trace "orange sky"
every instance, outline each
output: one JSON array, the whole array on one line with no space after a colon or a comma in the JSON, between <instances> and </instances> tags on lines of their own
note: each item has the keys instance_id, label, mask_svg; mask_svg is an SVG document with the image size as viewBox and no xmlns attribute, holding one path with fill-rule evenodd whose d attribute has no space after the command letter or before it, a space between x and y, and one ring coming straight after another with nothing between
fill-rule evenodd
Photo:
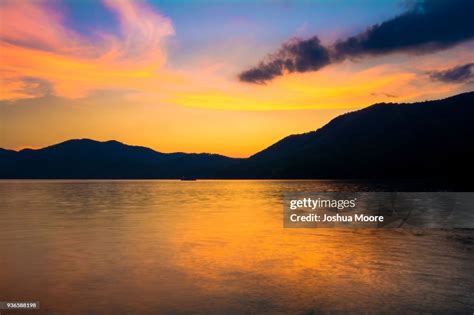
<instances>
[{"instance_id":1,"label":"orange sky","mask_svg":"<svg viewBox=\"0 0 474 315\"><path fill-rule=\"evenodd\" d=\"M253 65L257 59L246 61L247 53L242 51L242 42L224 58L210 58L204 53L194 56L194 62L179 67L170 62L169 44L177 33L172 20L161 13L158 8L143 2L115 1L103 1L104 6L118 19L117 32L97 29L93 39L71 28L67 23L68 15L51 1L6 1L1 3L0 26L0 147L15 149L26 147L40 147L73 138L114 139L130 144L147 146L163 152L181 151L188 152L212 152L239 157L251 155L287 135L317 129L339 114L378 102L400 102L439 98L467 90L465 85L437 83L429 79L428 71L444 69L471 60L471 46L460 46L426 56L390 55L357 62L349 60L326 67L320 71L284 75L265 85L251 84L239 82L236 75L243 65ZM243 59L239 64L228 62L237 58ZM244 43L251 51L252 42Z\"/></svg>"}]
</instances>

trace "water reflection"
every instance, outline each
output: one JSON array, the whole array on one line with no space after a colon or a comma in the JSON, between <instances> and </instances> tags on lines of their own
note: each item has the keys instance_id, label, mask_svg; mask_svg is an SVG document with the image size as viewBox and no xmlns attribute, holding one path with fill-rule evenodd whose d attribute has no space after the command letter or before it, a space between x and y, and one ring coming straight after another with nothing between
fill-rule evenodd
<instances>
[{"instance_id":1,"label":"water reflection","mask_svg":"<svg viewBox=\"0 0 474 315\"><path fill-rule=\"evenodd\" d=\"M28 299L41 301L42 314L77 314L92 313L125 314L236 313L307 313L320 310L386 311L472 311L474 304L473 232L469 230L455 230L283 229L282 222L283 193L290 191L357 191L374 189L370 184L357 182L307 181L204 181L190 182L168 181L9 181L0 183L0 249L4 255L0 256L0 290L3 299Z\"/></svg>"}]
</instances>

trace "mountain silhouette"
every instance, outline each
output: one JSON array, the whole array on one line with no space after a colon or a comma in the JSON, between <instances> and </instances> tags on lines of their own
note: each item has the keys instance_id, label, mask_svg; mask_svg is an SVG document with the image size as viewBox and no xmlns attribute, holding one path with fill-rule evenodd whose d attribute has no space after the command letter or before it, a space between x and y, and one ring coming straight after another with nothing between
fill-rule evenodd
<instances>
[{"instance_id":1,"label":"mountain silhouette","mask_svg":"<svg viewBox=\"0 0 474 315\"><path fill-rule=\"evenodd\" d=\"M219 178L282 179L336 178L379 179L404 178L425 179L470 179L474 166L474 91L441 100L404 104L378 104L339 116L320 129L308 133L288 136L262 151L246 159L236 159L214 154L161 153L145 147L131 146L115 141L100 142L87 139L71 140L38 150L26 149L19 151L0 149L0 178L110 178L114 179L189 178Z\"/></svg>"},{"instance_id":2,"label":"mountain silhouette","mask_svg":"<svg viewBox=\"0 0 474 315\"><path fill-rule=\"evenodd\" d=\"M88 139L80 139L66 141L58 144L37 150L25 149L18 152L6 150L0 150L0 178L39 178L110 179L118 179L123 178L127 179L176 178L190 178L194 177L203 178L214 177L217 170L230 166L239 160L215 154L160 153L145 147L126 145L117 141L100 142Z\"/></svg>"},{"instance_id":3,"label":"mountain silhouette","mask_svg":"<svg viewBox=\"0 0 474 315\"><path fill-rule=\"evenodd\" d=\"M347 113L337 117L318 130L303 134L289 136L227 170L224 175L232 177L259 178L401 178L459 178L472 174L474 159L474 91L445 99L408 104L376 104L358 111Z\"/></svg>"}]
</instances>

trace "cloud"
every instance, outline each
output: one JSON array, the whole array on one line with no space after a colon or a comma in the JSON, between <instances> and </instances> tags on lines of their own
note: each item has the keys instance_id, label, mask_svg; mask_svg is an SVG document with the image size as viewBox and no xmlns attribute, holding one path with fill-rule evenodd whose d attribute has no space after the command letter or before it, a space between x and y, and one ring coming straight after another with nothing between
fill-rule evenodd
<instances>
[{"instance_id":1,"label":"cloud","mask_svg":"<svg viewBox=\"0 0 474 315\"><path fill-rule=\"evenodd\" d=\"M165 40L175 32L171 20L162 15L154 8L143 2L124 0L108 0L104 2L110 13L115 15L119 24L118 31L95 30L94 33L80 34L68 25L64 11L56 2L46 1L20 1L6 0L0 2L0 58L2 65L0 69L0 99L32 98L31 86L42 82L43 89L48 81L48 92L59 96L73 98L83 97L96 90L130 88L138 85L137 80L155 78L155 86L167 81L163 78L169 74L163 68L166 61ZM35 78L35 82L25 80L25 78Z\"/></svg>"},{"instance_id":2,"label":"cloud","mask_svg":"<svg viewBox=\"0 0 474 315\"><path fill-rule=\"evenodd\" d=\"M450 47L458 43L474 37L474 30L472 23L474 16L474 2L470 0L427 0L416 4L406 13L377 25L371 27L359 35L335 43L336 57L341 58L357 56L363 54L382 54L403 51L419 53L425 53Z\"/></svg>"},{"instance_id":3,"label":"cloud","mask_svg":"<svg viewBox=\"0 0 474 315\"><path fill-rule=\"evenodd\" d=\"M372 92L371 95L375 97L379 97L380 96L390 98L397 98L398 96L398 95L390 93L382 92Z\"/></svg>"},{"instance_id":4,"label":"cloud","mask_svg":"<svg viewBox=\"0 0 474 315\"><path fill-rule=\"evenodd\" d=\"M18 92L23 94L30 95L33 97L41 97L49 95L53 93L54 92L51 83L45 80L40 78L30 77L23 77L25 78L21 78L21 80L23 84L22 88Z\"/></svg>"},{"instance_id":5,"label":"cloud","mask_svg":"<svg viewBox=\"0 0 474 315\"><path fill-rule=\"evenodd\" d=\"M262 62L256 67L244 72L239 75L240 80L255 83L263 83L268 80L270 80L277 76L282 75L285 71L290 73L297 72L316 71L330 63L329 51L325 47L321 45L320 40L316 36L306 40L294 39L284 44L278 52L267 57L267 61Z\"/></svg>"},{"instance_id":6,"label":"cloud","mask_svg":"<svg viewBox=\"0 0 474 315\"><path fill-rule=\"evenodd\" d=\"M77 39L77 35L63 27L63 17L59 10L55 9L50 3L45 2L41 3L38 1L23 1L5 0L0 3L0 38L2 43L6 43L27 48L49 51L59 51L70 45Z\"/></svg>"},{"instance_id":7,"label":"cloud","mask_svg":"<svg viewBox=\"0 0 474 315\"><path fill-rule=\"evenodd\" d=\"M239 77L240 81L255 83L264 83L287 72L297 72L316 71L329 64L345 60L372 55L380 55L398 52L415 53L423 54L451 47L457 44L474 38L474 28L472 24L474 17L474 0L427 0L419 2L414 2L410 9L403 14L379 24L373 25L363 32L355 36L338 40L332 45L324 48L316 37L306 40L295 39L288 43L284 44L278 53L269 56L255 67L241 73ZM311 50L305 49L310 43L318 48ZM295 61L303 65L315 65L299 67L294 66Z\"/></svg>"},{"instance_id":8,"label":"cloud","mask_svg":"<svg viewBox=\"0 0 474 315\"><path fill-rule=\"evenodd\" d=\"M113 44L108 54L111 56L127 59L154 61L161 64L165 58L165 53L163 49L163 40L174 34L174 29L171 20L165 17L144 2L123 0L104 0L104 2L118 17L121 29L122 36L119 38L109 38Z\"/></svg>"},{"instance_id":9,"label":"cloud","mask_svg":"<svg viewBox=\"0 0 474 315\"><path fill-rule=\"evenodd\" d=\"M467 63L469 64L460 65L446 70L440 71L432 71L430 74L431 79L438 81L449 83L460 83L469 82L474 80L474 63Z\"/></svg>"},{"instance_id":10,"label":"cloud","mask_svg":"<svg viewBox=\"0 0 474 315\"><path fill-rule=\"evenodd\" d=\"M46 80L40 78L34 77L19 77L21 78L7 79L2 79L0 86L0 97L1 95L0 101L4 99L25 99L41 97L53 94L54 92L53 86Z\"/></svg>"}]
</instances>

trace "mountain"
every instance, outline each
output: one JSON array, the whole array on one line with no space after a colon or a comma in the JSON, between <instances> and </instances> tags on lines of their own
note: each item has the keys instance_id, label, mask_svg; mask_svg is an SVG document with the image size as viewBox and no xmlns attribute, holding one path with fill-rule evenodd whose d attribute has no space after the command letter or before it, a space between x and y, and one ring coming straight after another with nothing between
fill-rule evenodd
<instances>
[{"instance_id":1,"label":"mountain","mask_svg":"<svg viewBox=\"0 0 474 315\"><path fill-rule=\"evenodd\" d=\"M71 140L51 146L37 150L25 149L18 152L0 149L0 178L74 178L81 179L86 178L97 179L102 178L117 179L122 178L126 179L135 178L174 178L191 177L206 178L213 177L216 171L236 163L239 159L234 159L215 154L160 153L145 147L131 146L115 141L100 142L88 139L81 139L77 140Z\"/></svg>"},{"instance_id":2,"label":"mountain","mask_svg":"<svg viewBox=\"0 0 474 315\"><path fill-rule=\"evenodd\" d=\"M340 178L415 179L470 180L474 167L474 91L440 100L406 104L376 104L364 109L338 116L323 127L315 131L287 137L247 159L234 159L214 154L160 153L145 147L131 146L115 141L100 142L87 139L71 140L38 150L27 149L17 152L0 148L0 178L178 178L185 177L208 178L274 178L278 179L295 178Z\"/></svg>"},{"instance_id":3,"label":"mountain","mask_svg":"<svg viewBox=\"0 0 474 315\"><path fill-rule=\"evenodd\" d=\"M474 165L474 92L469 92L445 99L408 104L376 104L364 109L338 116L323 127L315 131L303 134L289 136L223 172L224 177L245 178L398 178L454 178L466 177L473 173Z\"/></svg>"}]
</instances>

